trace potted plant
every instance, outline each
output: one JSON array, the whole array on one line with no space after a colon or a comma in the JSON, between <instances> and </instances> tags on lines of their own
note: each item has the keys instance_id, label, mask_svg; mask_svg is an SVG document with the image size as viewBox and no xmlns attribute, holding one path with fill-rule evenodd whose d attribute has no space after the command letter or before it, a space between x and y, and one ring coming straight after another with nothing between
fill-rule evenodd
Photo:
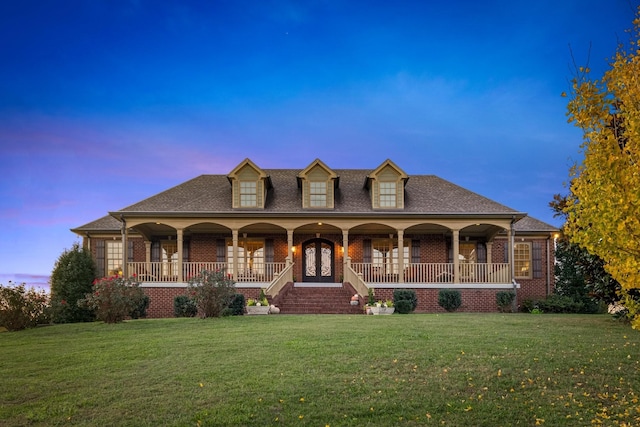
<instances>
[{"instance_id":1,"label":"potted plant","mask_svg":"<svg viewBox=\"0 0 640 427\"><path fill-rule=\"evenodd\" d=\"M367 303L366 303L364 308L367 315L372 314L371 310L375 305L375 299L374 292L372 288L369 288L368 290Z\"/></svg>"},{"instance_id":2,"label":"potted plant","mask_svg":"<svg viewBox=\"0 0 640 427\"><path fill-rule=\"evenodd\" d=\"M376 315L388 315L393 313L395 309L391 300L381 301L381 300L374 303L370 308L371 314Z\"/></svg>"},{"instance_id":3,"label":"potted plant","mask_svg":"<svg viewBox=\"0 0 640 427\"><path fill-rule=\"evenodd\" d=\"M269 314L270 310L270 306L265 294L264 295L264 290L261 289L259 298L255 299L249 298L247 301L247 314L251 315L256 314Z\"/></svg>"}]
</instances>

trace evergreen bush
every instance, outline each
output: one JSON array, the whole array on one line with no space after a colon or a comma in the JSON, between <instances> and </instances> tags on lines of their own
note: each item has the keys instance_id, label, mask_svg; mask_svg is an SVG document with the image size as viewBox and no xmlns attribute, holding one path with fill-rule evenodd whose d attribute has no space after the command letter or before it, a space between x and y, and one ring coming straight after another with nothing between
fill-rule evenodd
<instances>
[{"instance_id":1,"label":"evergreen bush","mask_svg":"<svg viewBox=\"0 0 640 427\"><path fill-rule=\"evenodd\" d=\"M413 312L416 308L418 304L418 301L415 290L405 289L395 289L393 295L393 302L395 307L396 307L395 311L401 314L407 314Z\"/></svg>"},{"instance_id":2,"label":"evergreen bush","mask_svg":"<svg viewBox=\"0 0 640 427\"><path fill-rule=\"evenodd\" d=\"M460 291L456 290L448 289L441 289L438 294L438 304L448 312L453 312L457 310L462 304L462 300Z\"/></svg>"},{"instance_id":3,"label":"evergreen bush","mask_svg":"<svg viewBox=\"0 0 640 427\"><path fill-rule=\"evenodd\" d=\"M195 301L186 295L179 295L174 298L174 313L175 317L195 317L197 313L197 306Z\"/></svg>"},{"instance_id":4,"label":"evergreen bush","mask_svg":"<svg viewBox=\"0 0 640 427\"><path fill-rule=\"evenodd\" d=\"M86 306L78 305L78 301L85 298L85 295L92 292L92 285L97 275L97 269L94 261L89 251L75 243L70 250L65 250L60 256L56 262L50 279L51 291L52 320L56 323L67 323L91 321L95 320L95 312Z\"/></svg>"},{"instance_id":5,"label":"evergreen bush","mask_svg":"<svg viewBox=\"0 0 640 427\"><path fill-rule=\"evenodd\" d=\"M501 291L496 293L496 301L500 311L504 313L511 312L513 307L513 302L516 297L516 293L513 291Z\"/></svg>"},{"instance_id":6,"label":"evergreen bush","mask_svg":"<svg viewBox=\"0 0 640 427\"><path fill-rule=\"evenodd\" d=\"M245 299L244 295L240 293L235 293L232 298L228 308L231 312L227 315L243 315L245 307ZM227 313L223 313L223 315L225 314Z\"/></svg>"}]
</instances>

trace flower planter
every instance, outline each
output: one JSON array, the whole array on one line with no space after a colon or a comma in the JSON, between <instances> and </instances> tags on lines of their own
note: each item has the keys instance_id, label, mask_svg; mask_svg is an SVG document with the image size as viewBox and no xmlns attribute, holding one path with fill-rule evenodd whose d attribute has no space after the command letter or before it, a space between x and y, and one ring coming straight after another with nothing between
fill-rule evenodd
<instances>
[{"instance_id":1,"label":"flower planter","mask_svg":"<svg viewBox=\"0 0 640 427\"><path fill-rule=\"evenodd\" d=\"M264 315L269 314L270 310L270 306L247 306L246 309L248 315Z\"/></svg>"},{"instance_id":2,"label":"flower planter","mask_svg":"<svg viewBox=\"0 0 640 427\"><path fill-rule=\"evenodd\" d=\"M381 307L373 306L368 308L370 308L370 313L374 315L389 315L393 313L394 313L395 307Z\"/></svg>"}]
</instances>

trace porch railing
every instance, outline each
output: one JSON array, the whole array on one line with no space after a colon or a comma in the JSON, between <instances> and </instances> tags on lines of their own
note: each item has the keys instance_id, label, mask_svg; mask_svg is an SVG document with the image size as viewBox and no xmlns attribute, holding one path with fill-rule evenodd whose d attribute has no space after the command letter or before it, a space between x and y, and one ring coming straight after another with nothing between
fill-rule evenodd
<instances>
[{"instance_id":1,"label":"porch railing","mask_svg":"<svg viewBox=\"0 0 640 427\"><path fill-rule=\"evenodd\" d=\"M405 283L454 283L454 263L413 263L405 266L403 274ZM509 263L494 263L490 264L482 263L460 263L460 283L509 283ZM353 270L361 275L364 283L399 283L398 264L380 266L379 264L367 263L351 263Z\"/></svg>"},{"instance_id":2,"label":"porch railing","mask_svg":"<svg viewBox=\"0 0 640 427\"><path fill-rule=\"evenodd\" d=\"M140 281L147 282L178 282L178 276L179 266L178 262L128 262L129 275L135 275ZM254 283L271 282L274 278L276 274L284 270L286 262L274 262L272 263L266 263L254 264L249 268L245 266L240 266L238 273L237 282L248 283ZM230 266L225 262L185 262L183 265L183 280L187 281L205 269L211 271L223 271L228 274L232 274Z\"/></svg>"}]
</instances>

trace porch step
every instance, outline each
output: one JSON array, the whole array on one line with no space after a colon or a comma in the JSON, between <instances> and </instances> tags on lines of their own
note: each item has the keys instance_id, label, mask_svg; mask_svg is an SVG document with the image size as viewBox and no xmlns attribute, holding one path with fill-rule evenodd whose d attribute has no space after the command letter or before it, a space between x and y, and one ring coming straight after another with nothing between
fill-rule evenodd
<instances>
[{"instance_id":1,"label":"porch step","mask_svg":"<svg viewBox=\"0 0 640 427\"><path fill-rule=\"evenodd\" d=\"M353 306L350 304L351 292L342 286L338 287L328 287L320 285L317 287L306 285L303 287L290 287L285 292L278 306L283 314L363 314L363 309L361 305Z\"/></svg>"}]
</instances>

